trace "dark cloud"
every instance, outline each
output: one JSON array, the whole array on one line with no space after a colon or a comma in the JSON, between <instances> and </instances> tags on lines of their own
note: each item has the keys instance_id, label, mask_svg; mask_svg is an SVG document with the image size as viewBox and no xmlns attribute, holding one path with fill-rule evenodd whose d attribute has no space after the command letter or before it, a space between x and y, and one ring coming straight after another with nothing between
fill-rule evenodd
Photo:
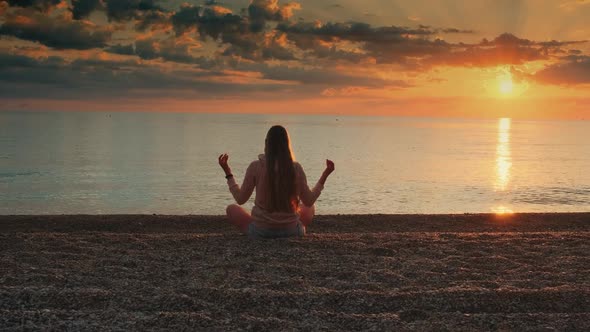
<instances>
[{"instance_id":1,"label":"dark cloud","mask_svg":"<svg viewBox=\"0 0 590 332\"><path fill-rule=\"evenodd\" d=\"M246 21L242 16L233 14L227 11L222 7L202 7L197 20L197 27L199 34L203 37L208 36L215 40L220 40L225 41L224 39L229 40L234 35L248 34L248 31Z\"/></svg>"},{"instance_id":2,"label":"dark cloud","mask_svg":"<svg viewBox=\"0 0 590 332\"><path fill-rule=\"evenodd\" d=\"M421 58L448 53L457 46L438 39L431 38L440 33L472 33L472 30L448 29L438 29L423 25L413 28L397 26L374 27L368 24L359 22L337 23L322 24L317 22L312 23L300 21L295 23L279 23L276 29L287 34L289 40L302 50L310 51L315 57L322 58L338 59L357 62L370 57L374 59L379 63L396 63L405 65L409 67L415 67L415 58ZM343 43L355 43L357 51L350 51L350 44L345 47L341 47Z\"/></svg>"},{"instance_id":3,"label":"dark cloud","mask_svg":"<svg viewBox=\"0 0 590 332\"><path fill-rule=\"evenodd\" d=\"M72 0L71 9L74 20L86 17L94 10L105 10L109 19L119 22L134 22L137 30L142 30L172 27L178 37L193 31L198 33L199 38L219 43L217 55L229 57L238 57L254 61L263 61L271 59L288 61L302 59L307 62L324 59L348 61L358 63L368 59L383 64L392 63L404 65L408 68L423 69L438 65L455 66L491 66L501 64L515 65L548 58L557 54L568 52L561 49L579 42L557 41L537 42L507 34L472 45L450 43L435 37L441 34L473 33L473 30L453 28L436 28L422 24L416 27L390 26L375 27L363 22L338 22L322 24L318 22L292 21L293 12L301 7L297 2L281 3L277 0L253 0L239 15L213 1L208 1L203 5L184 4L176 12L166 10L154 0ZM107 45L111 35L111 31L98 29L65 18L60 20L33 16L34 24L30 25L8 18L0 33L40 42L51 47L82 49L96 47L107 47L110 52L130 54L130 50ZM192 62L190 55L174 52L172 57L151 47L162 43L155 40L150 44L144 38L134 48L134 53L144 59L160 58L183 62ZM59 0L31 0L27 1L11 1L12 5L46 7L55 5ZM267 22L275 22L273 26Z\"/></svg>"},{"instance_id":4,"label":"dark cloud","mask_svg":"<svg viewBox=\"0 0 590 332\"><path fill-rule=\"evenodd\" d=\"M136 55L134 45L129 44L129 45L116 44L109 47L105 49L105 51L110 53L124 55Z\"/></svg>"},{"instance_id":5,"label":"dark cloud","mask_svg":"<svg viewBox=\"0 0 590 332\"><path fill-rule=\"evenodd\" d=\"M549 55L547 51L533 42L525 39L521 39L511 34L503 34L491 41L483 40L481 43L473 45L457 45L451 49L428 57L424 62L429 66L441 65L470 67L474 66L479 67L485 67L503 65L519 65L527 62L547 59Z\"/></svg>"},{"instance_id":6,"label":"dark cloud","mask_svg":"<svg viewBox=\"0 0 590 332\"><path fill-rule=\"evenodd\" d=\"M60 49L87 49L101 47L105 47L110 39L113 31L107 27L99 27L89 22L73 20L64 15L56 16L45 15L42 13L27 9L21 9L8 13L5 17L5 22L0 28L0 35L10 35L21 39L39 42L44 45Z\"/></svg>"},{"instance_id":7,"label":"dark cloud","mask_svg":"<svg viewBox=\"0 0 590 332\"><path fill-rule=\"evenodd\" d=\"M56 57L51 57L45 58L40 61L34 58L23 55L17 54L8 53L0 52L0 69L7 69L16 67L27 68L35 68L42 64L47 67L56 68L63 63L63 59ZM1 77L6 80L5 76Z\"/></svg>"},{"instance_id":8,"label":"dark cloud","mask_svg":"<svg viewBox=\"0 0 590 332\"><path fill-rule=\"evenodd\" d=\"M131 93L138 89L189 90L193 93L223 94L256 91L266 88L316 95L323 91L337 95L387 87L405 88L411 85L407 81L380 79L360 69L356 74L347 73L341 68L362 69L373 64L410 71L414 74L427 71L437 66L481 67L504 65L521 65L532 61L561 59L559 63L552 65L527 78L550 84L588 84L588 59L581 51L569 49L583 41L535 41L504 33L492 39L470 44L444 41L441 34L471 34L473 30L453 28L439 28L421 24L415 27L393 26L374 26L361 22L336 22L324 23L293 19L294 11L300 7L298 3L280 3L276 0L252 0L246 8L236 13L214 1L208 1L203 5L184 4L175 11L164 8L155 0L72 0L69 8L64 8L66 2L33 0L28 1L10 1L11 8L4 11L0 34L40 43L55 49L72 49L83 50L99 48L107 58L121 58L129 60L80 59L72 61L57 57L28 57L16 54L2 54L0 68L2 87L6 87L11 81L28 85L45 84L59 94L66 87L90 95ZM85 19L95 10L102 10L113 23L100 27ZM113 43L114 26L129 26L130 22L139 32L151 29L158 31L139 34L135 31L122 31ZM238 84L231 80L239 81L247 79L256 84ZM7 2L0 1L0 11L7 6Z\"/></svg>"},{"instance_id":9,"label":"dark cloud","mask_svg":"<svg viewBox=\"0 0 590 332\"><path fill-rule=\"evenodd\" d=\"M162 68L145 64L137 60L78 59L70 62L61 57L32 57L4 52L0 52L0 98L12 98L27 97L61 99L108 98L141 96L153 98L160 96L196 97L205 98L229 94L247 94L253 91L269 91L285 89L284 85L278 85L271 82L259 82L255 84L243 84L231 81L234 73L217 70L212 71Z\"/></svg>"},{"instance_id":10,"label":"dark cloud","mask_svg":"<svg viewBox=\"0 0 590 332\"><path fill-rule=\"evenodd\" d=\"M102 8L103 4L101 0L72 0L72 6L71 10L74 19L82 19L87 17L95 10Z\"/></svg>"},{"instance_id":11,"label":"dark cloud","mask_svg":"<svg viewBox=\"0 0 590 332\"><path fill-rule=\"evenodd\" d=\"M408 87L408 83L398 80L387 80L370 76L353 74L328 68L295 68L287 66L272 66L265 63L234 61L229 57L225 63L208 63L204 60L201 64L181 67L161 65L162 63L130 58L112 59L102 56L71 61L58 56L30 56L0 51L0 98L12 98L27 97L59 99L68 99L134 97L143 96L153 98L161 96L212 98L231 95L247 95L257 92L281 92L281 95L318 96L327 89L338 89L339 93L351 93L365 89L381 89L385 87ZM158 54L146 39L145 44L136 46L139 52L149 52L143 55L151 58ZM132 47L118 45L118 50L122 53L137 53Z\"/></svg>"},{"instance_id":12,"label":"dark cloud","mask_svg":"<svg viewBox=\"0 0 590 332\"><path fill-rule=\"evenodd\" d=\"M201 6L183 5L179 11L172 15L171 21L177 36L193 29L197 30L202 38L209 37L217 41L227 35L234 34L245 34L249 32L247 21L243 16L233 14L230 10L223 7L215 6Z\"/></svg>"},{"instance_id":13,"label":"dark cloud","mask_svg":"<svg viewBox=\"0 0 590 332\"><path fill-rule=\"evenodd\" d=\"M573 55L562 58L560 62L546 66L546 67L532 75L524 75L525 77L544 84L561 85L573 85L590 84L590 56ZM524 73L517 73L522 77Z\"/></svg>"},{"instance_id":14,"label":"dark cloud","mask_svg":"<svg viewBox=\"0 0 590 332\"><path fill-rule=\"evenodd\" d=\"M368 24L360 22L342 23L330 23L324 24L305 22L299 22L295 23L282 23L277 26L277 29L291 35L307 36L316 37L326 41L343 40L361 42L394 42L407 39L410 37L434 35L435 31L424 27L420 27L415 29L395 26L383 27L379 27L375 28Z\"/></svg>"},{"instance_id":15,"label":"dark cloud","mask_svg":"<svg viewBox=\"0 0 590 332\"><path fill-rule=\"evenodd\" d=\"M142 17L138 21L136 25L136 29L140 31L146 30L150 27L152 30L161 29L167 29L170 25L170 18L171 14L160 11L150 11L144 13Z\"/></svg>"},{"instance_id":16,"label":"dark cloud","mask_svg":"<svg viewBox=\"0 0 590 332\"><path fill-rule=\"evenodd\" d=\"M31 7L42 11L46 11L57 5L61 3L61 0L8 0L8 4L13 7L21 7L26 8Z\"/></svg>"},{"instance_id":17,"label":"dark cloud","mask_svg":"<svg viewBox=\"0 0 590 332\"><path fill-rule=\"evenodd\" d=\"M368 57L366 52L355 51L340 49L337 42L326 41L322 39L298 34L284 34L288 36L287 40L294 45L296 49L307 52L303 59L310 61L314 61L311 59L318 59L341 60L356 63Z\"/></svg>"},{"instance_id":18,"label":"dark cloud","mask_svg":"<svg viewBox=\"0 0 590 332\"><path fill-rule=\"evenodd\" d=\"M104 10L109 20L119 22L135 21L137 30L143 31L151 27L168 27L170 24L169 20L171 13L156 4L154 0L72 0L71 10L73 18L77 20L87 18L94 10Z\"/></svg>"},{"instance_id":19,"label":"dark cloud","mask_svg":"<svg viewBox=\"0 0 590 332\"><path fill-rule=\"evenodd\" d=\"M355 62L360 62L370 57L379 63L405 63L408 56L422 56L434 52L425 49L426 47L434 48L438 45L427 39L409 37L390 29L382 35L378 33L367 25L357 23L348 25L342 24L331 24L326 27L316 28L314 34L298 33L287 33L289 39L300 49L310 52L315 57L322 59L339 60ZM429 34L426 30L418 33ZM420 46L419 50L415 49Z\"/></svg>"},{"instance_id":20,"label":"dark cloud","mask_svg":"<svg viewBox=\"0 0 590 332\"><path fill-rule=\"evenodd\" d=\"M232 34L224 36L223 41L230 45L221 53L225 56L238 56L250 60L259 61L271 59L284 60L295 60L297 59L292 51L288 47L288 42L284 34L276 34L271 33L263 35L259 34L239 35Z\"/></svg>"},{"instance_id":21,"label":"dark cloud","mask_svg":"<svg viewBox=\"0 0 590 332\"><path fill-rule=\"evenodd\" d=\"M480 44L480 46L491 46L512 47L533 46L550 49L553 48L557 48L565 46L569 46L577 44L585 43L585 40L579 41L558 41L554 40L541 42L533 41L526 39L520 38L512 34L508 33L504 33L490 41L484 39Z\"/></svg>"},{"instance_id":22,"label":"dark cloud","mask_svg":"<svg viewBox=\"0 0 590 332\"><path fill-rule=\"evenodd\" d=\"M292 17L293 11L301 8L300 3L293 2L282 5L278 4L278 0L252 0L247 9L249 20L250 18L250 27L253 32L259 32L265 29L267 21L275 21L279 22L286 21Z\"/></svg>"},{"instance_id":23,"label":"dark cloud","mask_svg":"<svg viewBox=\"0 0 590 332\"><path fill-rule=\"evenodd\" d=\"M192 29L197 27L200 15L200 11L202 7L198 6L184 5L171 17L171 22L175 31L177 35L183 34Z\"/></svg>"},{"instance_id":24,"label":"dark cloud","mask_svg":"<svg viewBox=\"0 0 590 332\"><path fill-rule=\"evenodd\" d=\"M454 45L452 49L447 52L440 53L425 60L425 64L432 65L463 66L487 67L502 65L521 65L528 62L542 60L548 60L565 51L560 48L586 42L584 41L549 41L539 42L521 38L509 33L504 33L490 41L486 39L479 43L471 45L465 44Z\"/></svg>"},{"instance_id":25,"label":"dark cloud","mask_svg":"<svg viewBox=\"0 0 590 332\"><path fill-rule=\"evenodd\" d=\"M253 31L249 19L243 16L234 14L228 9L220 6L194 6L186 5L173 15L171 20L177 37L195 28L202 40L209 38L214 41L228 45L219 53L225 56L238 56L246 59L255 60L277 59L282 60L292 60L296 59L292 51L287 48L287 40L271 33L264 34Z\"/></svg>"},{"instance_id":26,"label":"dark cloud","mask_svg":"<svg viewBox=\"0 0 590 332\"><path fill-rule=\"evenodd\" d=\"M317 22L308 22L300 21L295 23L280 23L277 27L277 29L291 35L301 35L314 36L326 41L343 40L361 42L386 43L402 41L417 38L425 38L441 32L448 33L473 33L473 30L462 30L453 28L441 29L437 29L424 25L420 25L416 28L396 26L373 27L369 24L361 22L333 23L322 24Z\"/></svg>"},{"instance_id":27,"label":"dark cloud","mask_svg":"<svg viewBox=\"0 0 590 332\"><path fill-rule=\"evenodd\" d=\"M154 0L106 0L106 6L107 16L111 19L118 21L126 21L128 20L142 18L145 12L164 11L162 8L156 5Z\"/></svg>"},{"instance_id":28,"label":"dark cloud","mask_svg":"<svg viewBox=\"0 0 590 332\"><path fill-rule=\"evenodd\" d=\"M118 44L105 49L106 52L123 55L134 55L146 60L157 59L161 59L167 61L190 64L199 64L208 63L204 57L196 57L191 54L191 49L197 47L192 41L179 39L172 37L163 40L155 38L145 38L136 40L133 44L124 45Z\"/></svg>"},{"instance_id":29,"label":"dark cloud","mask_svg":"<svg viewBox=\"0 0 590 332\"><path fill-rule=\"evenodd\" d=\"M189 55L189 44L184 44L176 43L172 40L163 40L165 41L149 38L137 40L135 43L135 52L141 59L152 59L161 58L165 60L180 62L192 62L194 61L193 57Z\"/></svg>"},{"instance_id":30,"label":"dark cloud","mask_svg":"<svg viewBox=\"0 0 590 332\"><path fill-rule=\"evenodd\" d=\"M449 28L446 28L442 29L438 29L437 31L444 33L451 34L456 34L454 33L461 34L466 34L475 33L475 31L473 30L465 29Z\"/></svg>"}]
</instances>

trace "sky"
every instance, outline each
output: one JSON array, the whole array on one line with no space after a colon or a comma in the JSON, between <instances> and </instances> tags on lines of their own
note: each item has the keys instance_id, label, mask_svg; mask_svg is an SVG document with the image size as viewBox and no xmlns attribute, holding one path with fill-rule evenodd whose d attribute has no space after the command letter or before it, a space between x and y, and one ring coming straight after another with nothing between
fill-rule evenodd
<instances>
[{"instance_id":1,"label":"sky","mask_svg":"<svg viewBox=\"0 0 590 332\"><path fill-rule=\"evenodd\" d=\"M124 0L0 0L0 110L143 111L368 115L435 116L490 118L504 117L534 119L590 119L590 26L590 0L474 0L470 1L320 0L280 1L276 0L192 1Z\"/></svg>"}]
</instances>

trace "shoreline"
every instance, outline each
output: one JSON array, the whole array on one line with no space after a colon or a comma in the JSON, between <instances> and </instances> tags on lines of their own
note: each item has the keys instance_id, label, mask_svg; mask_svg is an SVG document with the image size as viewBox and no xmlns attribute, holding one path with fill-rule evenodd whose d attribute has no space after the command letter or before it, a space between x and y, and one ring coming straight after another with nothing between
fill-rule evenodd
<instances>
[{"instance_id":1,"label":"shoreline","mask_svg":"<svg viewBox=\"0 0 590 332\"><path fill-rule=\"evenodd\" d=\"M221 216L119 215L66 215L0 216L0 329L102 330L107 329L234 330L238 329L277 330L590 330L590 213L535 213L506 215L483 214L439 215L318 215L304 238L252 240L240 234Z\"/></svg>"},{"instance_id":2,"label":"shoreline","mask_svg":"<svg viewBox=\"0 0 590 332\"><path fill-rule=\"evenodd\" d=\"M502 214L487 213L467 214L364 214L316 215L307 231L320 233L366 232L399 232L403 231L430 232L440 231L445 232L520 231L549 230L554 231L590 228L590 212L558 213L524 213ZM65 215L0 215L0 232L29 231L60 231L65 232L90 231L137 232L157 232L170 233L190 231L194 233L215 231L232 234L234 229L227 221L225 215L181 215L137 214L79 214Z\"/></svg>"}]
</instances>

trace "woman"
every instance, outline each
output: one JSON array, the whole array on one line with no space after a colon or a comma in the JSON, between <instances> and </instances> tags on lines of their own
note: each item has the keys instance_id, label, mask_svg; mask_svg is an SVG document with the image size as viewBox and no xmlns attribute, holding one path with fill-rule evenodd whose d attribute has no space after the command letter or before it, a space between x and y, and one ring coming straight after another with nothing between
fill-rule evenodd
<instances>
[{"instance_id":1,"label":"woman","mask_svg":"<svg viewBox=\"0 0 590 332\"><path fill-rule=\"evenodd\" d=\"M311 190L308 186L306 176L301 165L294 160L290 144L289 136L285 128L281 126L272 126L268 132L265 141L265 153L248 166L242 186L237 185L228 163L228 154L221 154L218 159L219 164L225 172L229 189L238 204L229 205L226 210L229 221L236 226L244 233L254 237L264 237L268 238L296 236L303 236L307 226L311 223L314 213L314 203L321 193L327 178L334 170L334 163L326 159L326 168L316 185ZM240 206L248 201L255 187L256 189L255 203L251 215Z\"/></svg>"}]
</instances>

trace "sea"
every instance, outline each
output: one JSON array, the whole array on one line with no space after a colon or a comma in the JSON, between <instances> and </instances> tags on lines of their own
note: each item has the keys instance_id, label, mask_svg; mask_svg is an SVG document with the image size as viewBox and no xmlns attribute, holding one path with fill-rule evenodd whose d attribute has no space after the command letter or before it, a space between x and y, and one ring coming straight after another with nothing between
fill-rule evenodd
<instances>
[{"instance_id":1,"label":"sea","mask_svg":"<svg viewBox=\"0 0 590 332\"><path fill-rule=\"evenodd\" d=\"M233 200L216 157L227 152L233 172L240 183L248 165L263 151L266 132L272 125L280 124L288 129L296 159L303 165L310 187L320 178L327 159L333 160L336 166L315 206L318 214L510 213L515 212L590 212L590 121L524 121L507 118L484 119L386 117L309 115L106 112L6 112L0 112L0 214L174 214L221 215ZM252 208L254 194L244 207Z\"/></svg>"}]
</instances>

